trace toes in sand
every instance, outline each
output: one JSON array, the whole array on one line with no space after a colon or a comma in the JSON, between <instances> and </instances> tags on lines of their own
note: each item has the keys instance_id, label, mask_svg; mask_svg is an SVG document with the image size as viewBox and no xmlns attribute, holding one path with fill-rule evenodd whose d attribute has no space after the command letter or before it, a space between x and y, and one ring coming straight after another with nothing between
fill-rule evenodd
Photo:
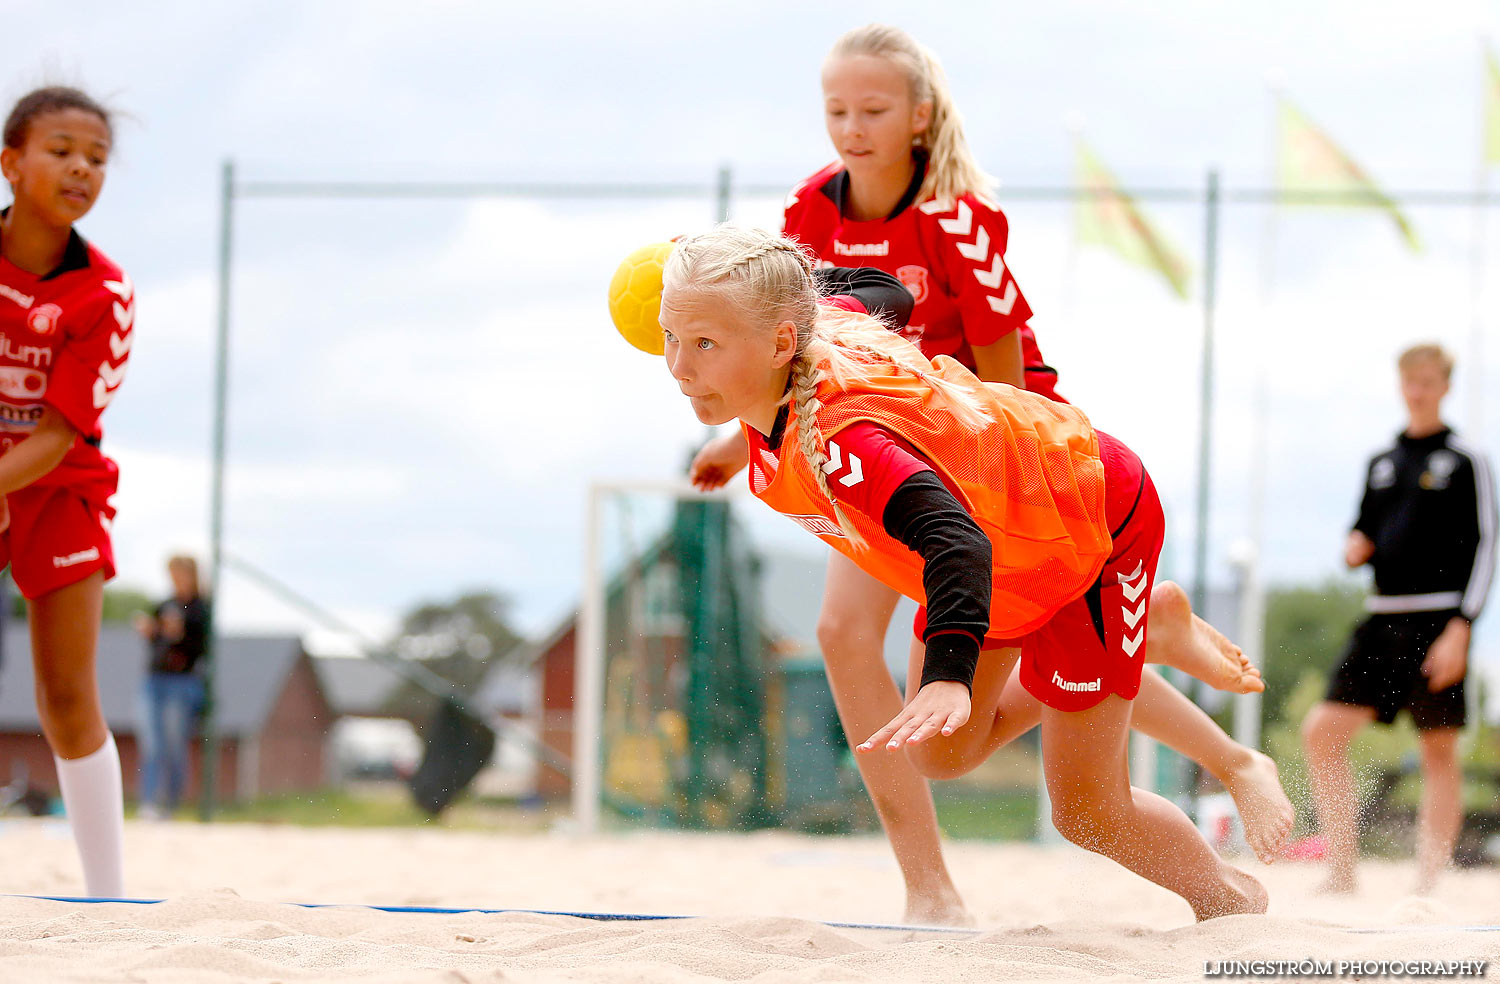
<instances>
[{"instance_id":1,"label":"toes in sand","mask_svg":"<svg viewBox=\"0 0 1500 984\"><path fill-rule=\"evenodd\" d=\"M1277 768L1273 760L1258 751L1250 750L1248 762L1225 779L1225 784L1236 804L1244 826L1247 842L1263 862L1270 863L1278 857L1293 827L1295 819L1294 809L1281 785Z\"/></svg>"}]
</instances>

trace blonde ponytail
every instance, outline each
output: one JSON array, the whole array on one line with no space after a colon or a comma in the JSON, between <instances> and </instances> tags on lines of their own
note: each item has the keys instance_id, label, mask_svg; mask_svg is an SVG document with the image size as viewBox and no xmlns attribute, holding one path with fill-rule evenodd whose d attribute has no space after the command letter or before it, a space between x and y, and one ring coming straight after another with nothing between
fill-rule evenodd
<instances>
[{"instance_id":1,"label":"blonde ponytail","mask_svg":"<svg viewBox=\"0 0 1500 984\"><path fill-rule=\"evenodd\" d=\"M907 77L913 105L929 99L933 108L927 129L916 138L916 144L928 153L928 165L918 200L935 199L950 206L965 194L987 195L996 182L985 173L975 159L964 135L961 117L953 101L942 66L934 53L901 28L880 24L871 24L847 32L837 40L829 54L829 58L863 54L888 59L897 65Z\"/></svg>"}]
</instances>

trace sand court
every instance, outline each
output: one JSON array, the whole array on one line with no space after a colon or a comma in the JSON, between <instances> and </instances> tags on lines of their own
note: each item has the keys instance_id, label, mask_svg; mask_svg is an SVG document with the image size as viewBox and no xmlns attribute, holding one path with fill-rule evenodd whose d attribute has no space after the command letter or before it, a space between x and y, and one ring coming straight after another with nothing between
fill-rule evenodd
<instances>
[{"instance_id":1,"label":"sand court","mask_svg":"<svg viewBox=\"0 0 1500 984\"><path fill-rule=\"evenodd\" d=\"M403 982L667 982L1209 980L1215 967L1236 961L1399 962L1500 959L1500 932L1464 932L1451 927L1500 924L1500 882L1490 870L1454 872L1431 898L1411 897L1412 864L1372 861L1363 866L1364 892L1353 898L1326 899L1311 894L1323 871L1313 865L1245 863L1272 891L1271 914L1193 924L1186 903L1097 857L1069 847L961 842L949 845L949 860L978 923L974 934L941 934L832 927L824 922L893 923L901 919L901 881L884 842L877 838L816 838L773 832L746 835L647 833L582 838L431 829L359 830L230 824L136 823L126 830L131 892L161 904L75 903L0 897L0 978L8 982ZM65 825L55 820L9 820L0 825L7 893L76 895L81 887ZM559 915L390 913L362 907L303 908L288 902L678 914L702 918L605 923Z\"/></svg>"}]
</instances>

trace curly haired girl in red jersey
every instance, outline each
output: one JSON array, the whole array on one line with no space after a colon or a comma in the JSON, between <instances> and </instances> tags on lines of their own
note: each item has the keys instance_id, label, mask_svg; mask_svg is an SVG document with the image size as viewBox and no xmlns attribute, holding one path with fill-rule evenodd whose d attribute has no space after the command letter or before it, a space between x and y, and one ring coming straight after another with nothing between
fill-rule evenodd
<instances>
[{"instance_id":1,"label":"curly haired girl in red jersey","mask_svg":"<svg viewBox=\"0 0 1500 984\"><path fill-rule=\"evenodd\" d=\"M1161 507L1146 471L1126 446L1095 431L1077 409L1006 386L983 383L950 358L930 360L865 316L819 305L810 260L792 242L753 230L725 227L680 241L666 266L661 318L668 366L702 423L740 421L751 453L751 491L814 533L871 576L921 603L906 702L859 745L868 758L900 750L922 775L948 777L973 769L1009 734L1003 696L1019 659L1019 681L1041 705L1044 759L1055 825L1068 838L1183 896L1198 918L1265 910L1267 896L1257 880L1221 862L1181 811L1159 796L1131 787L1125 764L1131 704L1141 685L1145 617L1163 533ZM1183 665L1213 666L1222 654L1203 650Z\"/></svg>"},{"instance_id":2,"label":"curly haired girl in red jersey","mask_svg":"<svg viewBox=\"0 0 1500 984\"><path fill-rule=\"evenodd\" d=\"M1044 363L1030 325L1031 310L1005 260L1009 222L988 195L993 182L974 159L937 56L899 28L875 24L852 30L838 40L823 65L822 84L827 131L840 159L796 185L785 206L784 233L815 254L821 264L877 267L899 278L914 295L914 311L902 332L928 356L951 355L985 381L1005 382L1058 400L1055 371ZM899 693L884 666L881 647L898 595L837 552L830 557L817 634L841 718L849 735L867 731L899 705ZM1288 830L1292 817L1269 759L1237 745L1168 683L1148 671L1133 726L1199 762L1237 795L1251 844L1266 858ZM923 922L965 921L967 915L942 860L929 788L901 760L863 761L860 769L907 880L907 918ZM1153 651L1190 646L1205 638L1239 659L1239 651L1193 614L1184 591L1169 581L1153 586L1151 638ZM747 446L741 433L711 441L694 459L689 476L702 489L718 488L747 463ZM1007 693L1007 718L1021 734L1039 721L1040 708L1017 684ZM1219 678L1215 685L1236 690L1256 687L1249 679Z\"/></svg>"},{"instance_id":3,"label":"curly haired girl in red jersey","mask_svg":"<svg viewBox=\"0 0 1500 984\"><path fill-rule=\"evenodd\" d=\"M87 95L73 88L49 86L22 97L5 121L0 166L13 194L13 203L0 214L0 528L0 563L7 563L28 606L39 717L55 758L63 799L81 858L88 894L97 897L122 897L122 792L118 752L101 710L95 666L104 582L115 574L109 529L118 474L115 464L100 452L100 417L120 385L133 339L134 296L130 278L72 228L93 207L102 187L113 139L109 113Z\"/></svg>"}]
</instances>

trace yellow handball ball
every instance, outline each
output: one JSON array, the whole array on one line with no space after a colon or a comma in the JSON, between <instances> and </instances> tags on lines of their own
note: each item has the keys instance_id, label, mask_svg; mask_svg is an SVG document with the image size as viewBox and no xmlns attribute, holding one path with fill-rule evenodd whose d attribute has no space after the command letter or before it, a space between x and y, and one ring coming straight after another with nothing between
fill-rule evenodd
<instances>
[{"instance_id":1,"label":"yellow handball ball","mask_svg":"<svg viewBox=\"0 0 1500 984\"><path fill-rule=\"evenodd\" d=\"M659 321L664 265L674 246L672 242L660 242L641 247L630 253L620 264L610 282L608 299L611 318L621 335L634 347L650 354L660 356L664 351L663 333Z\"/></svg>"}]
</instances>

